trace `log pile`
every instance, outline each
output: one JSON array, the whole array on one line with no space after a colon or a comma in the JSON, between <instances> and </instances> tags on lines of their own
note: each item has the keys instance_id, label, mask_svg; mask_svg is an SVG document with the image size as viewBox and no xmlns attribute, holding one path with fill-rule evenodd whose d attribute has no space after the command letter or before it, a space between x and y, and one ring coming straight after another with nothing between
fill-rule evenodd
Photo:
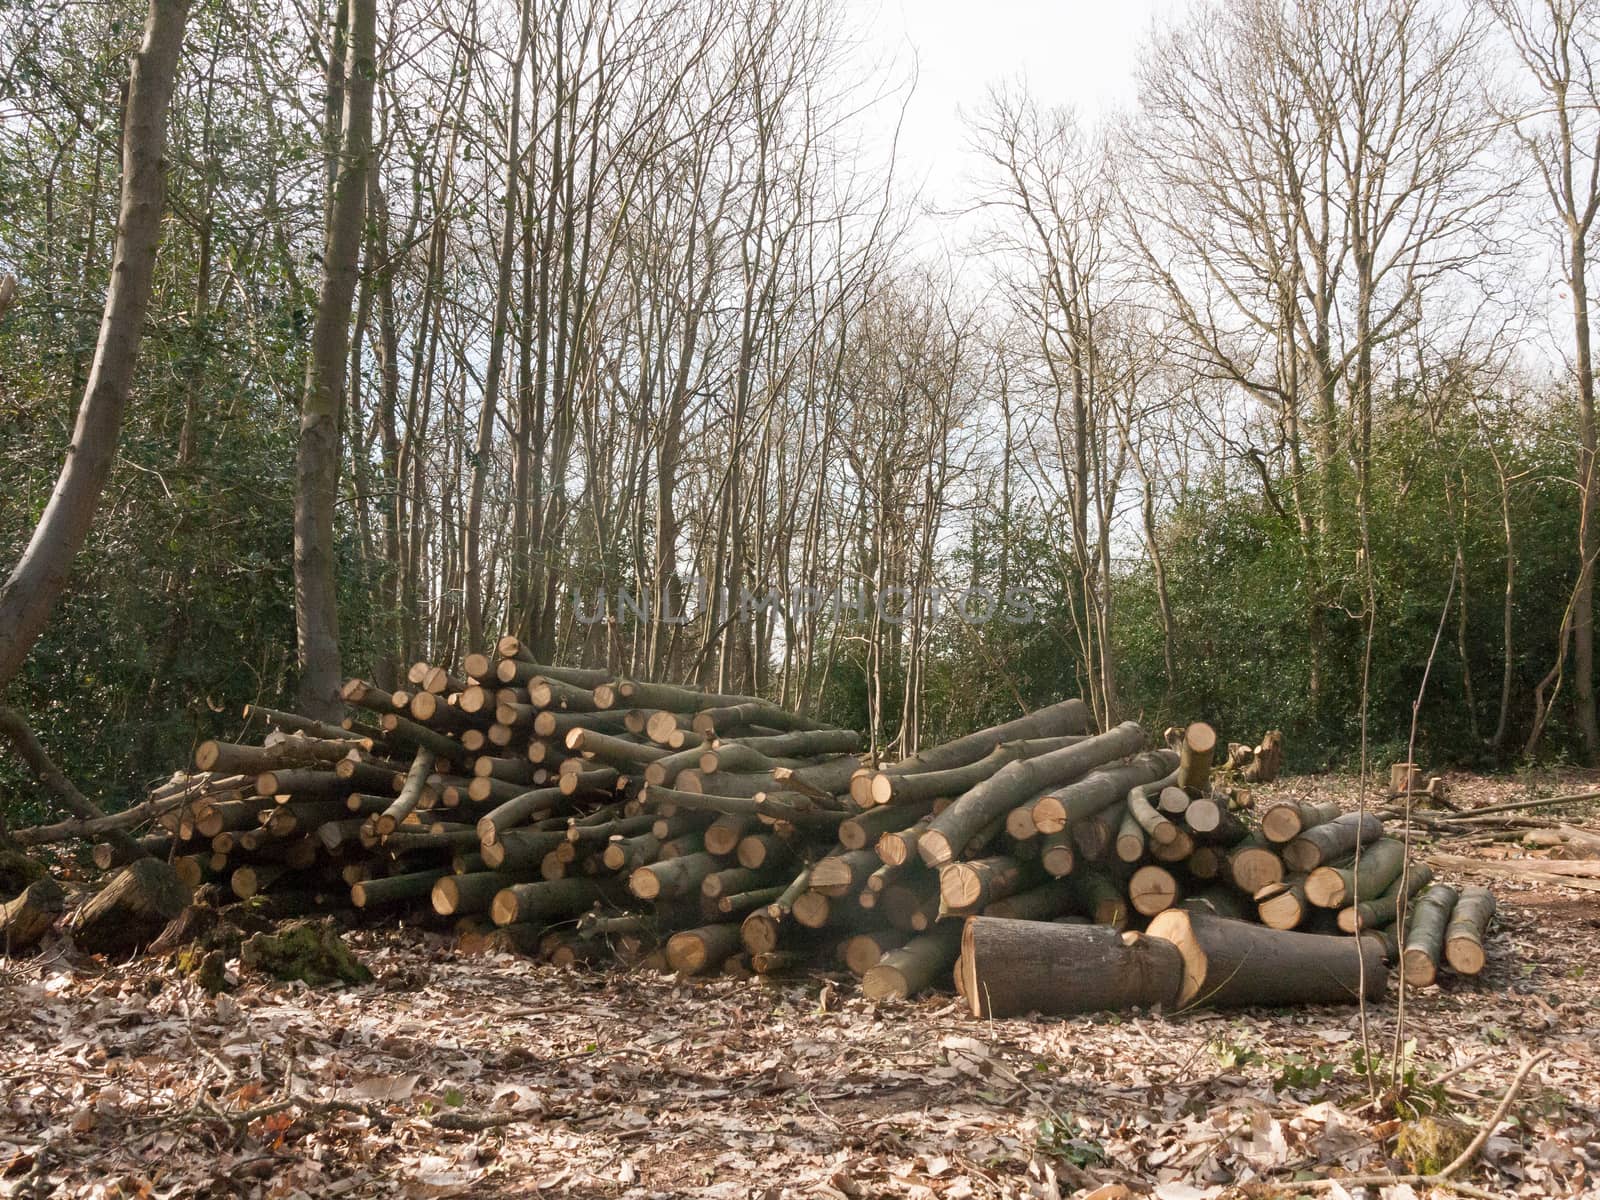
<instances>
[{"instance_id":1,"label":"log pile","mask_svg":"<svg viewBox=\"0 0 1600 1200\"><path fill-rule=\"evenodd\" d=\"M452 926L464 950L509 949L564 963L648 965L689 975L774 973L802 966L845 966L871 998L901 997L953 982L977 1015L1126 1006L1325 1002L1379 994L1391 962L1419 983L1443 957L1459 971L1478 969L1493 897L1443 895L1374 817L1291 800L1250 812L1250 789L1277 774L1283 739L1270 732L1259 746L1223 745L1203 722L1171 730L1160 747L1133 721L1096 733L1087 706L1071 699L883 766L866 761L858 733L825 727L767 701L536 663L514 636L452 668L418 662L394 693L354 679L342 689L351 714L336 725L266 708L246 709L256 740L201 744L193 767L139 806L157 827L130 852L126 838L94 848L100 866L117 868L139 852L169 860L190 888L205 884L281 918L344 910ZM1394 932L1410 906L1416 914L1402 945ZM152 913L141 913L144 941L160 932Z\"/></svg>"}]
</instances>

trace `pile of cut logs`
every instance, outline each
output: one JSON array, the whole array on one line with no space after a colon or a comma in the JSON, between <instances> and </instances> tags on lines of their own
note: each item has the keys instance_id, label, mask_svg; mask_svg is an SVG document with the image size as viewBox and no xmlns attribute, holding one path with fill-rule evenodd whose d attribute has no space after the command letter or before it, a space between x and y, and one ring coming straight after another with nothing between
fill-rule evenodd
<instances>
[{"instance_id":1,"label":"pile of cut logs","mask_svg":"<svg viewBox=\"0 0 1600 1200\"><path fill-rule=\"evenodd\" d=\"M1095 733L1085 704L1071 699L879 767L863 760L859 734L822 726L767 701L536 663L515 637L503 637L493 655L469 654L458 672L419 662L400 692L352 679L342 690L352 715L337 725L252 705L245 728L265 726L257 742L204 742L193 766L139 806L158 831L95 846L100 867L125 866L117 919L139 909L138 865L166 859L190 889L204 883L282 917L348 909L452 925L465 949L512 949L562 963L613 961L697 974L764 974L813 965L848 967L872 998L901 997L953 981L978 1016L1160 1005L1334 1002L1382 992L1389 963L1403 962L1408 982L1430 983L1441 959L1462 974L1480 971L1492 896L1435 885L1375 816L1297 800L1252 806L1251 787L1276 777L1282 737L1222 749L1206 723L1168 730L1159 749L1134 721ZM1409 934L1396 942L1409 903Z\"/></svg>"}]
</instances>

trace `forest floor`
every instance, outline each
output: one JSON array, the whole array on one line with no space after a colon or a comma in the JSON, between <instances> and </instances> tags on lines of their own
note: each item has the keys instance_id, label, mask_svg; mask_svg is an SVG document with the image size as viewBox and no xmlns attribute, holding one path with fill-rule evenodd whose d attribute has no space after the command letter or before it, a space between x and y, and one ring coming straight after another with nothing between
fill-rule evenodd
<instances>
[{"instance_id":1,"label":"forest floor","mask_svg":"<svg viewBox=\"0 0 1600 1200\"><path fill-rule=\"evenodd\" d=\"M57 948L34 960L0 962L0 1196L507 1197L945 1198L1152 1194L1161 1199L1360 1194L1360 1185L1301 1181L1416 1170L1393 1155L1402 1117L1429 1109L1446 1135L1420 1170L1436 1170L1495 1109L1524 1056L1546 1051L1474 1164L1457 1175L1469 1196L1600 1195L1600 891L1494 879L1501 906L1484 975L1408 993L1401 1027L1394 988L1364 1015L1348 1008L977 1022L947 995L874 1007L842 976L696 983L613 971L561 971L513 958L459 956L444 937L416 930L356 931L350 940L378 978L365 987L325 991L246 978L236 992L212 999L160 963L105 964ZM1558 780L1451 778L1456 801L1474 806L1583 782L1569 774ZM1286 778L1273 793L1352 798L1352 779ZM1400 1110L1387 1090L1398 1028L1408 1089ZM1372 1186L1366 1194L1398 1198L1448 1192L1422 1181ZM1505 846L1454 846L1449 850L1492 859Z\"/></svg>"}]
</instances>

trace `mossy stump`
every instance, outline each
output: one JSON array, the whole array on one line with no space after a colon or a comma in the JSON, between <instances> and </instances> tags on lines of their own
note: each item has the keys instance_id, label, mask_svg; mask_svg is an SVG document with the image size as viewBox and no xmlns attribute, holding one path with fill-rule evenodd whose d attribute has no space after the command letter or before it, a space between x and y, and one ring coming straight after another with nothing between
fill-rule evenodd
<instances>
[{"instance_id":1,"label":"mossy stump","mask_svg":"<svg viewBox=\"0 0 1600 1200\"><path fill-rule=\"evenodd\" d=\"M245 966L286 982L300 980L316 987L338 983L359 984L371 982L374 976L352 953L328 919L291 922L275 933L257 933L243 943L240 962Z\"/></svg>"}]
</instances>

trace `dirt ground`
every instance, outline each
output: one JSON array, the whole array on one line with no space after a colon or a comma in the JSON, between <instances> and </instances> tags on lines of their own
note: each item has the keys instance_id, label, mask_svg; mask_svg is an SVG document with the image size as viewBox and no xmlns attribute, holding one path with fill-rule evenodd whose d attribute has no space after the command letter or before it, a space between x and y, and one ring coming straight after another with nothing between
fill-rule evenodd
<instances>
[{"instance_id":1,"label":"dirt ground","mask_svg":"<svg viewBox=\"0 0 1600 1200\"><path fill-rule=\"evenodd\" d=\"M1437 1171L1492 1114L1525 1056L1546 1052L1453 1190L1492 1196L1600 1195L1600 890L1493 879L1502 904L1484 975L1406 994L1402 1024L1395 987L1364 1015L1349 1008L976 1022L947 995L874 1007L845 976L689 983L658 975L556 970L511 957L462 957L443 936L415 930L357 931L350 939L379 979L358 989L317 990L244 978L238 991L212 999L158 963L102 964L58 946L36 959L0 963L0 1196L497 1197L1025 1197L1153 1195L1165 1200L1234 1196L1446 1195L1452 1189L1422 1181L1360 1185L1363 1176ZM1453 780L1457 801L1475 806L1591 782L1565 777ZM1276 793L1352 798L1351 779L1285 779ZM1506 845L1457 843L1442 848L1492 861Z\"/></svg>"}]
</instances>

